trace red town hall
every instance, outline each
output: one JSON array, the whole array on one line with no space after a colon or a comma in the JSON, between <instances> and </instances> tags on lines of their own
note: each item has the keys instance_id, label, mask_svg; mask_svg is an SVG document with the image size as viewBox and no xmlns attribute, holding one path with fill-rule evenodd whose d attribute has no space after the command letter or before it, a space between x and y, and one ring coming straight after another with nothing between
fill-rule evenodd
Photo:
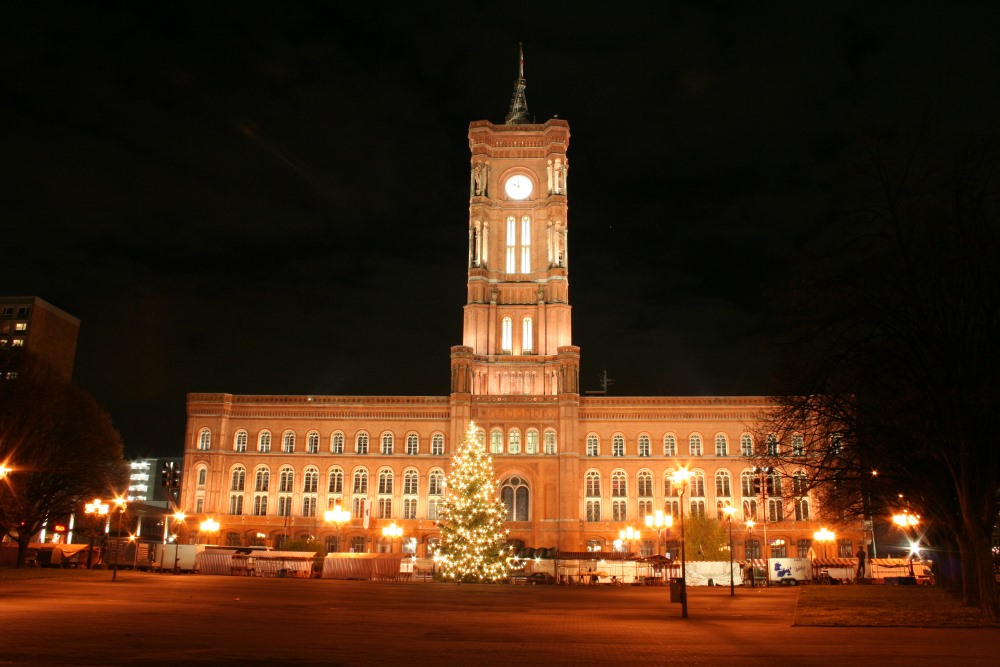
<instances>
[{"instance_id":1,"label":"red town hall","mask_svg":"<svg viewBox=\"0 0 1000 667\"><path fill-rule=\"evenodd\" d=\"M529 123L521 75L504 124L476 120L468 126L470 152L467 295L462 343L451 348L451 393L447 396L294 396L191 393L188 397L182 505L191 542L202 520L216 519L219 533L197 539L227 545L280 547L286 540L316 538L330 551L403 551L427 558L438 536L437 509L443 498L452 454L472 419L493 461L512 543L519 547L554 548L563 551L610 551L621 530L631 527L642 532L629 549L646 555L663 551L675 538L646 529L644 518L658 510L670 515L723 516L722 507L735 506L736 557L805 556L821 523L817 503L811 496L764 498L754 494L753 420L770 405L764 397L620 397L580 395L580 349L573 345L569 281L569 124L556 117L541 124ZM841 532L829 555L853 556L862 531ZM679 466L689 466L693 477L682 495L670 479ZM352 517L340 527L324 521L324 512L341 505ZM400 538L383 537L382 528L392 523L403 530ZM780 475L791 489L795 470Z\"/></svg>"}]
</instances>

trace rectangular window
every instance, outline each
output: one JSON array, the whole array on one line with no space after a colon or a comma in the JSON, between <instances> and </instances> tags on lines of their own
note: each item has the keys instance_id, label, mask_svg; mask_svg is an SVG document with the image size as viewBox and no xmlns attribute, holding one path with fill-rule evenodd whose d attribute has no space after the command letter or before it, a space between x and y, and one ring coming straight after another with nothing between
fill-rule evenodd
<instances>
[{"instance_id":1,"label":"rectangular window","mask_svg":"<svg viewBox=\"0 0 1000 667\"><path fill-rule=\"evenodd\" d=\"M622 500L616 500L612 502L612 521L627 521L627 508L626 501Z\"/></svg>"},{"instance_id":2,"label":"rectangular window","mask_svg":"<svg viewBox=\"0 0 1000 667\"><path fill-rule=\"evenodd\" d=\"M586 503L586 522L597 522L601 521L601 502L598 500L588 500Z\"/></svg>"},{"instance_id":3,"label":"rectangular window","mask_svg":"<svg viewBox=\"0 0 1000 667\"><path fill-rule=\"evenodd\" d=\"M381 519L391 518L392 514L392 499L388 497L380 497L378 500L377 516Z\"/></svg>"},{"instance_id":4,"label":"rectangular window","mask_svg":"<svg viewBox=\"0 0 1000 667\"><path fill-rule=\"evenodd\" d=\"M427 518L431 520L436 520L438 517L438 506L441 499L433 498L429 498L427 504Z\"/></svg>"},{"instance_id":5,"label":"rectangular window","mask_svg":"<svg viewBox=\"0 0 1000 667\"><path fill-rule=\"evenodd\" d=\"M302 502L302 517L315 517L316 515L317 499L314 497L305 497Z\"/></svg>"},{"instance_id":6,"label":"rectangular window","mask_svg":"<svg viewBox=\"0 0 1000 667\"><path fill-rule=\"evenodd\" d=\"M415 434L411 434L407 436L406 447L406 455L418 455L418 436Z\"/></svg>"},{"instance_id":7,"label":"rectangular window","mask_svg":"<svg viewBox=\"0 0 1000 667\"><path fill-rule=\"evenodd\" d=\"M403 519L416 519L416 514L417 500L414 498L407 498L403 500Z\"/></svg>"}]
</instances>

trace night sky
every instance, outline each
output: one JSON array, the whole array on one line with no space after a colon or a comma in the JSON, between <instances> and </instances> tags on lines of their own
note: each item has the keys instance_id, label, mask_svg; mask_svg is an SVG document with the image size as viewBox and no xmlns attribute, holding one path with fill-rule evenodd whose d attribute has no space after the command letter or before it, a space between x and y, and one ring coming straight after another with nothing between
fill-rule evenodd
<instances>
[{"instance_id":1,"label":"night sky","mask_svg":"<svg viewBox=\"0 0 1000 667\"><path fill-rule=\"evenodd\" d=\"M3 3L0 70L2 163L0 294L39 296L82 320L75 378L109 409L131 455L181 454L187 393L447 395L450 346L460 344L465 291L469 165L467 126L473 120L503 121L516 75L518 42L524 43L528 107L539 123L555 115L570 122L569 261L575 344L582 347L582 390L596 389L603 369L615 380L611 395L767 394L772 389L769 298L800 260L822 244L846 206L842 190L863 159L866 137L916 137L920 127L946 138L997 132L1000 59L996 3L604 3L592 11L560 9L563 3L134 3L142 6L44 2Z\"/></svg>"}]
</instances>

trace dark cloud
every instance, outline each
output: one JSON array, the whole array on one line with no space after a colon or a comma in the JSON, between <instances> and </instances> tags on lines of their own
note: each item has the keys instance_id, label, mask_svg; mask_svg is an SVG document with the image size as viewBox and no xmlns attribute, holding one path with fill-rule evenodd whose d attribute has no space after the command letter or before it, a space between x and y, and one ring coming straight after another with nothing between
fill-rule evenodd
<instances>
[{"instance_id":1,"label":"dark cloud","mask_svg":"<svg viewBox=\"0 0 1000 667\"><path fill-rule=\"evenodd\" d=\"M0 283L7 294L37 294L83 320L76 378L110 408L132 454L180 450L186 392L444 394L448 391L448 347L461 341L468 172L467 123L480 118L501 121L509 101L519 40L525 44L529 107L540 121L556 114L571 121L571 285L575 342L583 347L583 388L593 389L606 369L618 394L766 393L770 386L765 292L781 280L798 255L817 244L844 205L839 181L857 168L864 138L930 127L940 134L987 133L996 128L998 51L991 3L836 3L830 6L680 3L529 7L467 3L362 5L250 2L227 5L198 3L120 7L54 2L9 4L0 11L5 31L0 79L7 98L2 110L4 259Z\"/></svg>"}]
</instances>

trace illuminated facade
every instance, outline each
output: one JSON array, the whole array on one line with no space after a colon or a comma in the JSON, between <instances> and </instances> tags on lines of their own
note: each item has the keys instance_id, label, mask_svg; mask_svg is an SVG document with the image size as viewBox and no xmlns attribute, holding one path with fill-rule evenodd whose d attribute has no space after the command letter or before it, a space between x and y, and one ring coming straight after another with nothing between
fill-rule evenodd
<instances>
[{"instance_id":1,"label":"illuminated facade","mask_svg":"<svg viewBox=\"0 0 1000 667\"><path fill-rule=\"evenodd\" d=\"M631 526L643 532L633 551L656 552L657 534L645 529L644 517L658 510L720 516L722 505L736 506L737 558L805 555L820 524L814 518L818 509L808 494L789 496L795 471L769 482L784 486L785 496L767 500L755 494L753 465L745 458L755 446L751 429L756 415L770 406L762 397L617 397L581 395L579 387L580 348L573 346L568 278L568 122L557 118L538 125L527 121L523 78L519 78L506 124L477 121L469 125L470 164L467 291L462 344L451 348L451 394L439 397L389 396L272 396L213 394L189 394L182 499L192 527L209 516L221 522L219 543L280 545L285 539L317 538L332 549L360 551L389 550L393 543L381 537L381 527L393 522L402 527L404 547L423 557L438 534L435 521L451 456L471 419L479 426L483 444L493 456L512 541L527 547L554 547L566 551L610 550L621 529ZM670 481L670 474L684 464L695 473L682 498ZM324 523L323 513L341 504L353 518L341 528ZM844 533L835 553L852 557L862 532ZM745 518L759 522L753 534L745 531ZM364 527L365 507L370 507L370 522ZM770 549L763 544L765 522Z\"/></svg>"}]
</instances>

